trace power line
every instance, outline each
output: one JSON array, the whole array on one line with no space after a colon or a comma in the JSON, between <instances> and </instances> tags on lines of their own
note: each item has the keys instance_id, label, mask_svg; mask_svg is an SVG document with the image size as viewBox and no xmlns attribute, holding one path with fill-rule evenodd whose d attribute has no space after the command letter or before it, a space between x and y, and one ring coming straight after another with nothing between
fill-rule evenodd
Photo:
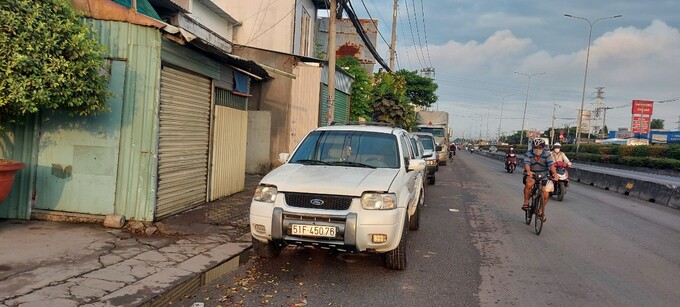
<instances>
[{"instance_id":1,"label":"power line","mask_svg":"<svg viewBox=\"0 0 680 307\"><path fill-rule=\"evenodd\" d=\"M411 35L413 44L414 47L416 46L415 37L414 38L413 28L411 22L410 14L408 6L408 0L405 1L407 17L409 25ZM421 69L425 67L423 64L417 49L418 48L414 48L419 64Z\"/></svg>"},{"instance_id":2,"label":"power line","mask_svg":"<svg viewBox=\"0 0 680 307\"><path fill-rule=\"evenodd\" d=\"M424 36L425 40L428 59L429 63L430 63L430 67L433 67L431 60L429 48L429 44L428 42L426 28L425 24L424 7L423 0L421 0L421 13L423 25Z\"/></svg>"},{"instance_id":3,"label":"power line","mask_svg":"<svg viewBox=\"0 0 680 307\"><path fill-rule=\"evenodd\" d=\"M421 56L422 54L423 61L425 64L425 66L427 66L427 62L425 61L425 57L424 52L422 47L422 43L420 34L418 21L417 18L417 12L415 2L415 0L412 0L414 17L414 22L416 26L416 30L418 38L418 47L419 45ZM407 2L408 2L408 0L404 1Z\"/></svg>"},{"instance_id":4,"label":"power line","mask_svg":"<svg viewBox=\"0 0 680 307\"><path fill-rule=\"evenodd\" d=\"M384 37L380 31L377 24L376 25L375 21L371 15L364 1L365 0L361 0L362 4L366 11L371 21L375 27L379 35L386 44L390 50L394 50L394 46L390 46L390 45Z\"/></svg>"},{"instance_id":5,"label":"power line","mask_svg":"<svg viewBox=\"0 0 680 307\"><path fill-rule=\"evenodd\" d=\"M411 61L410 56L408 51L408 47L404 45L407 59L409 65L409 69L410 68L414 66L411 64ZM404 32L403 20L402 22L400 19L399 25L401 30L401 32L404 36L405 38L406 34ZM399 10L400 8L399 5L397 8L398 12L397 12L399 15ZM398 55L397 53L397 57L398 59Z\"/></svg>"}]
</instances>

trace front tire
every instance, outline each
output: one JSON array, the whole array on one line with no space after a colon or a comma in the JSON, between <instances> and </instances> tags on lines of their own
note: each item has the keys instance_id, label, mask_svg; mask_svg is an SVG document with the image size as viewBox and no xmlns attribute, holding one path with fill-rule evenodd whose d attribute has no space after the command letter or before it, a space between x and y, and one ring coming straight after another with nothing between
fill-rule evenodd
<instances>
[{"instance_id":1,"label":"front tire","mask_svg":"<svg viewBox=\"0 0 680 307\"><path fill-rule=\"evenodd\" d=\"M384 254L385 260L385 266L390 269L399 270L404 270L407 264L406 255L406 245L407 235L408 229L406 221L405 221L400 240L398 247L393 250L388 252Z\"/></svg>"},{"instance_id":2,"label":"front tire","mask_svg":"<svg viewBox=\"0 0 680 307\"><path fill-rule=\"evenodd\" d=\"M261 242L255 238L252 238L252 245L253 249L258 257L263 258L274 258L278 256L281 252L283 248L282 246L277 246L271 242L265 243Z\"/></svg>"}]
</instances>

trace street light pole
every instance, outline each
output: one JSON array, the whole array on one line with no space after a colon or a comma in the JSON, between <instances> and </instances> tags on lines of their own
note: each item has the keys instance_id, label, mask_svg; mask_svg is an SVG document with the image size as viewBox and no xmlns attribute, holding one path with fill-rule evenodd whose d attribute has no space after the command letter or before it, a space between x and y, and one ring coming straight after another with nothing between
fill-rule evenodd
<instances>
[{"instance_id":1,"label":"street light pole","mask_svg":"<svg viewBox=\"0 0 680 307\"><path fill-rule=\"evenodd\" d=\"M592 29L594 24L599 21L607 19L612 19L622 17L622 15L615 15L615 16L599 18L592 22L586 18L581 17L568 14L563 15L567 17L585 20L589 25L589 32L587 52L585 68L582 95L581 106L579 110L579 115L577 127L576 132L576 152L578 155L580 144L580 132L582 124L583 111L584 107L585 92L587 77L589 59L590 45L591 47Z\"/></svg>"},{"instance_id":2,"label":"street light pole","mask_svg":"<svg viewBox=\"0 0 680 307\"><path fill-rule=\"evenodd\" d=\"M550 144L554 144L554 134L555 134L554 130L556 115L556 108L561 107L561 106L555 103L554 104L554 105L552 117L551 131L550 135L551 141L550 139Z\"/></svg>"},{"instance_id":3,"label":"street light pole","mask_svg":"<svg viewBox=\"0 0 680 307\"><path fill-rule=\"evenodd\" d=\"M526 93L525 103L523 116L521 132L520 138L520 142L519 146L523 144L524 133L525 129L525 122L527 106L528 102L530 83L533 76L536 76L545 74L545 72L532 74L531 75L519 72L513 72L516 74L522 75L528 77L528 81Z\"/></svg>"}]
</instances>

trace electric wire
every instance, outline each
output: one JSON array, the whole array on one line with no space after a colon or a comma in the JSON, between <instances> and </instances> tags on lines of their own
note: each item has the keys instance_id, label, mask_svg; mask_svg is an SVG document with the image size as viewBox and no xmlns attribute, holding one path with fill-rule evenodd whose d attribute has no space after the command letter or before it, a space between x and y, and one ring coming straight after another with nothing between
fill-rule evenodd
<instances>
[{"instance_id":1,"label":"electric wire","mask_svg":"<svg viewBox=\"0 0 680 307\"><path fill-rule=\"evenodd\" d=\"M427 62L425 60L425 56L422 45L421 37L419 29L419 25L417 17L417 12L415 2L415 0L412 0L414 18L414 22L416 26L416 30L418 39L418 47L419 45L421 56L422 54L423 61L425 64L425 66L427 66ZM404 1L407 2L408 0Z\"/></svg>"},{"instance_id":2,"label":"electric wire","mask_svg":"<svg viewBox=\"0 0 680 307\"><path fill-rule=\"evenodd\" d=\"M266 29L261 33L250 40L246 43L246 45L250 44L250 43L269 31L270 30L276 26L281 22L297 8L294 7L280 19L275 23L273 25Z\"/></svg>"},{"instance_id":3,"label":"electric wire","mask_svg":"<svg viewBox=\"0 0 680 307\"><path fill-rule=\"evenodd\" d=\"M371 21L375 27L379 35L388 47L388 49L392 50L396 52L394 46L391 46L384 37L380 31L377 24L375 22L364 1L365 0L361 0L361 2L363 6Z\"/></svg>"},{"instance_id":4,"label":"electric wire","mask_svg":"<svg viewBox=\"0 0 680 307\"><path fill-rule=\"evenodd\" d=\"M421 0L421 13L423 25L423 29L427 54L428 60L430 64L430 67L433 67L433 65L431 61L431 58L429 48L429 44L427 36L425 21L424 8L423 0Z\"/></svg>"},{"instance_id":5,"label":"electric wire","mask_svg":"<svg viewBox=\"0 0 680 307\"><path fill-rule=\"evenodd\" d=\"M410 14L408 6L408 0L405 1L406 8L407 18L409 25L411 35L414 49L414 51L418 60L419 66L420 64L420 69L422 69L426 66L423 64L419 54L418 55L418 50L416 47L415 37L413 31L413 27L411 21Z\"/></svg>"}]
</instances>

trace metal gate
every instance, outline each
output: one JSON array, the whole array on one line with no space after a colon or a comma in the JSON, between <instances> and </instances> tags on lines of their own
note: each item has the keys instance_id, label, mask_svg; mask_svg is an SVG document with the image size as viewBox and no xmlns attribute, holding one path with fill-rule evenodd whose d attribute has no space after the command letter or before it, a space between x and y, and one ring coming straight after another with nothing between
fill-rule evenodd
<instances>
[{"instance_id":1,"label":"metal gate","mask_svg":"<svg viewBox=\"0 0 680 307\"><path fill-rule=\"evenodd\" d=\"M242 191L245 186L245 177L248 118L246 98L232 94L227 90L215 87L215 108L212 159L210 201Z\"/></svg>"},{"instance_id":2,"label":"metal gate","mask_svg":"<svg viewBox=\"0 0 680 307\"><path fill-rule=\"evenodd\" d=\"M211 98L211 83L210 79L168 67L163 67L161 74L159 143L158 172L158 182L156 218L163 217L195 206L205 202L207 193Z\"/></svg>"}]
</instances>

